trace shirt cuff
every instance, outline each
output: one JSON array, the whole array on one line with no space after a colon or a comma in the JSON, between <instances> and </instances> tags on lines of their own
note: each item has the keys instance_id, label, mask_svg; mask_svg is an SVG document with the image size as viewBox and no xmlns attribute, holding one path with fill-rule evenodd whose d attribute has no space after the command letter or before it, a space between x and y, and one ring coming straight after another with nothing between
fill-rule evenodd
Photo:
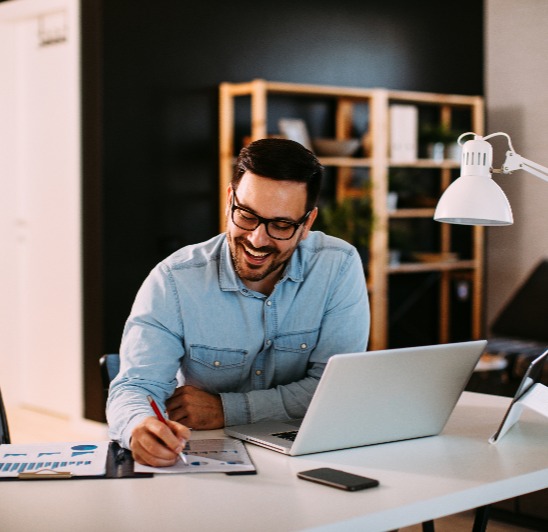
<instances>
[{"instance_id":1,"label":"shirt cuff","mask_svg":"<svg viewBox=\"0 0 548 532\"><path fill-rule=\"evenodd\" d=\"M220 395L223 407L225 426L241 425L251 423L250 405L248 401L247 394L243 393L221 393Z\"/></svg>"},{"instance_id":2,"label":"shirt cuff","mask_svg":"<svg viewBox=\"0 0 548 532\"><path fill-rule=\"evenodd\" d=\"M141 416L136 416L132 418L128 424L123 430L120 435L114 434L114 431L110 431L109 436L112 440L117 441L120 445L126 449L131 450L130 443L134 427L142 421L147 415Z\"/></svg>"}]
</instances>

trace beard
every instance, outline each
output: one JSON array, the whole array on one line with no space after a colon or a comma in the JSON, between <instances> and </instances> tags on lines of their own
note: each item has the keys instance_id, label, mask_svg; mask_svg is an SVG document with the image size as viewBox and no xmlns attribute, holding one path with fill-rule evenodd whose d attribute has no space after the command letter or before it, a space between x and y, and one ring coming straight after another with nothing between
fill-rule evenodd
<instances>
[{"instance_id":1,"label":"beard","mask_svg":"<svg viewBox=\"0 0 548 532\"><path fill-rule=\"evenodd\" d=\"M261 281L278 272L278 277L281 277L282 270L300 241L300 238L295 245L285 251L281 251L277 248L273 246L264 246L260 248L256 248L249 243L243 236L233 237L230 232L227 232L227 238L234 268L239 277L244 281L254 282Z\"/></svg>"}]
</instances>

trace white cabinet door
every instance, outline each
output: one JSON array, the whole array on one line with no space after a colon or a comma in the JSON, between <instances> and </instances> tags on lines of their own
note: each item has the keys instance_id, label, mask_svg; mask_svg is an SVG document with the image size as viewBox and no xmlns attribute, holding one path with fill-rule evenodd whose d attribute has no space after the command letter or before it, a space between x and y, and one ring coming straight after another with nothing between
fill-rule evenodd
<instances>
[{"instance_id":1,"label":"white cabinet door","mask_svg":"<svg viewBox=\"0 0 548 532\"><path fill-rule=\"evenodd\" d=\"M17 0L0 4L0 241L2 246L0 268L0 386L7 403L28 405L70 417L80 417L82 410L82 347L81 200L79 33L79 8L77 0Z\"/></svg>"}]
</instances>

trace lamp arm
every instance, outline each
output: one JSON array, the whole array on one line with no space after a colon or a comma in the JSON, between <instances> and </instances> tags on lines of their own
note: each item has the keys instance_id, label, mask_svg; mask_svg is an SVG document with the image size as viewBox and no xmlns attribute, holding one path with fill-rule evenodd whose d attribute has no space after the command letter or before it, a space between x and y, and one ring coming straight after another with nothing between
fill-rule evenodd
<instances>
[{"instance_id":1,"label":"lamp arm","mask_svg":"<svg viewBox=\"0 0 548 532\"><path fill-rule=\"evenodd\" d=\"M510 150L506 152L506 158L499 172L506 174L509 174L516 170L524 170L548 182L548 168L538 164L523 157Z\"/></svg>"}]
</instances>

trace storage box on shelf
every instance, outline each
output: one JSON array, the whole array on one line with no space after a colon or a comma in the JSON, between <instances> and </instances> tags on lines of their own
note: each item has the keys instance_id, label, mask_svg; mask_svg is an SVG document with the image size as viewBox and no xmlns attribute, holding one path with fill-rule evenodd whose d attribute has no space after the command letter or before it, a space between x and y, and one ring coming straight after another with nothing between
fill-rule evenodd
<instances>
[{"instance_id":1,"label":"storage box on shelf","mask_svg":"<svg viewBox=\"0 0 548 532\"><path fill-rule=\"evenodd\" d=\"M367 264L367 271L372 317L370 349L391 348L389 297L391 278L407 274L433 273L436 279L438 312L437 337L433 341L442 343L454 340L452 317L454 295L460 282L469 301L467 338L479 338L481 334L481 309L483 266L483 231L481 227L459 228L433 221L435 202L458 173L459 163L445 146L443 158L427 158L426 146L422 146L419 132L427 125L435 125L440 130L474 131L481 134L483 130L483 101L481 97L391 90L380 88L367 89L275 82L257 79L242 83L221 83L220 90L220 221L224 230L225 193L230 181L235 156L241 146L243 137L253 140L279 134L276 123L288 112L305 121L312 139L330 136L337 139L361 138L361 145L355 156L319 156L321 163L334 174L333 197L337 201L370 193L373 221ZM397 225L408 225L413 238L399 260L389 259L391 242L396 240ZM415 194L411 201L405 197L406 187L413 188L417 173L430 189L426 195ZM395 172L400 175L400 188L396 206L391 181ZM427 234L417 237L416 225ZM402 120L400 127L394 120Z\"/></svg>"}]
</instances>

